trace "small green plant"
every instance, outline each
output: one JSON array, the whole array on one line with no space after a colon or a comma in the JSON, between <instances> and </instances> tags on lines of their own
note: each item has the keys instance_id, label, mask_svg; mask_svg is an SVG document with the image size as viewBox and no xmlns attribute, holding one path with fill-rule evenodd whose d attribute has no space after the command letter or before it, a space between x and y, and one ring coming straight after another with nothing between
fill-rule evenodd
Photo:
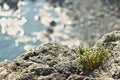
<instances>
[{"instance_id":1,"label":"small green plant","mask_svg":"<svg viewBox=\"0 0 120 80\"><path fill-rule=\"evenodd\" d=\"M78 60L82 66L83 71L84 70L91 71L97 68L102 65L103 62L107 59L109 51L110 52L112 48L113 47L105 48L99 44L94 48L87 48L82 45L78 47L78 51L79 55L80 55Z\"/></svg>"}]
</instances>

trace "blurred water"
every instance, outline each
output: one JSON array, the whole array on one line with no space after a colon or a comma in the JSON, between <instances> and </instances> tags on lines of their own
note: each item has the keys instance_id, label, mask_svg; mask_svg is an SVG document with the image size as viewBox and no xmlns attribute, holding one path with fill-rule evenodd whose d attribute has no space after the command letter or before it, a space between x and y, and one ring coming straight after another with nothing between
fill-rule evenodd
<instances>
[{"instance_id":1,"label":"blurred water","mask_svg":"<svg viewBox=\"0 0 120 80\"><path fill-rule=\"evenodd\" d=\"M8 32L6 31L5 33L3 29L4 27L0 26L0 61L2 61L6 59L9 60L16 58L16 57L25 51L24 48L25 45L40 45L42 41L34 40L34 36L33 37L32 32L42 31L42 30L46 29L45 24L44 26L41 22L34 19L35 15L38 14L39 9L41 8L44 3L45 5L45 1L43 0L37 0L33 2L29 0L25 0L23 4L24 5L19 6L19 9L17 15L13 14L15 15L9 15L9 13L13 13L8 11L9 12L5 15L3 14L6 14L1 12L2 15L0 15L0 19L2 20L4 20L0 23L3 24L3 21L6 21L9 17L11 20L11 17L15 19L16 21L17 22L13 21L14 22L16 22L12 25L15 26L13 25L18 25L18 26L22 24L21 22L18 22L18 24L16 19L21 20L26 20L26 21L22 26L22 27L18 27L16 26L12 28L14 33L18 28L20 28L23 33L20 35L24 36L23 35L24 34L25 37L27 37L28 41L24 42L19 42L17 44L17 41L19 41L20 38L21 40L21 36L17 35L21 33L20 31L16 32L16 35L15 35L12 34L12 31L8 30ZM54 14L54 12L53 11L49 11L49 13ZM22 38L24 41L24 37ZM54 17L56 17L55 14ZM33 40L31 40L32 38Z\"/></svg>"}]
</instances>

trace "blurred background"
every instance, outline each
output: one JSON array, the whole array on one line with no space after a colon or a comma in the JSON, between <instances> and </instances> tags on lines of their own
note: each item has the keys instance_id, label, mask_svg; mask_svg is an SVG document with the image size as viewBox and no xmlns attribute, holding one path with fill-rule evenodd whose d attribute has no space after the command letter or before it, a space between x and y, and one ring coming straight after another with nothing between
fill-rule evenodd
<instances>
[{"instance_id":1,"label":"blurred background","mask_svg":"<svg viewBox=\"0 0 120 80\"><path fill-rule=\"evenodd\" d=\"M37 46L43 43L46 43L52 41L52 42L56 42L68 45L71 47L73 47L80 44L81 43L87 46L93 46L98 39L106 33L110 32L117 29L120 29L120 0L0 0L0 61L9 60L16 58L18 56L24 52L28 50L34 46Z\"/></svg>"}]
</instances>

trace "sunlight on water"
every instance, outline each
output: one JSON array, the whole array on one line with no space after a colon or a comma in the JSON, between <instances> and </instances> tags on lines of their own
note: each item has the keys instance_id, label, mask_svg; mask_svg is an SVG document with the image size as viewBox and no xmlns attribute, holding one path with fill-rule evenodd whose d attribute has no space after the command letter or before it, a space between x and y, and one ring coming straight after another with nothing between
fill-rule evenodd
<instances>
[{"instance_id":1,"label":"sunlight on water","mask_svg":"<svg viewBox=\"0 0 120 80\"><path fill-rule=\"evenodd\" d=\"M0 47L0 61L6 59L12 59L19 55L25 50L29 49L30 47L31 46L36 45L40 45L41 42L36 40L34 37L30 36L32 32L37 30L41 31L39 30L45 29L41 27L43 26L39 21L35 21L34 18L34 16L37 14L38 10L34 11L36 7L36 9L38 8L34 5L37 5L38 2L40 3L44 1L41 1L43 0L33 3L28 0L27 0L23 2L19 2L18 7L19 5L19 9L18 10L14 12L13 10L9 10L9 6L6 4L5 3L2 9L0 6L0 44L1 42ZM35 30L34 30L34 26L37 29Z\"/></svg>"},{"instance_id":2,"label":"sunlight on water","mask_svg":"<svg viewBox=\"0 0 120 80\"><path fill-rule=\"evenodd\" d=\"M33 2L30 1L30 0L26 0L24 1L20 1L18 4L18 10L15 11L11 9L9 11L9 7L6 3L3 7L5 8L1 8L0 6L0 43L0 61L5 59L13 59L25 51L26 51L34 46L40 45L41 43L45 43L50 41L57 42L65 41L70 39L71 37L68 35L70 34L72 29L70 25L71 25L71 20L67 17L66 13L62 12L61 8L59 7L54 8L49 5L49 4L44 1L46 0L37 0ZM66 9L63 11L67 11ZM64 17L64 21L63 19ZM66 41L65 43L67 43Z\"/></svg>"}]
</instances>

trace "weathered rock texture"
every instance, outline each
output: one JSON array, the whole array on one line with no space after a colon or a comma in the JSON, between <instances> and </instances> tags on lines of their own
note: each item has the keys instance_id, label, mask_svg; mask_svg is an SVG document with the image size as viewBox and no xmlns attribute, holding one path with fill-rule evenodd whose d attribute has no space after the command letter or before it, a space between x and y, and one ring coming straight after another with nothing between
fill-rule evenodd
<instances>
[{"instance_id":1,"label":"weathered rock texture","mask_svg":"<svg viewBox=\"0 0 120 80\"><path fill-rule=\"evenodd\" d=\"M115 80L113 79L118 80L120 79L120 30L116 30L112 32L105 35L98 41L96 42L99 43L100 43L104 45L105 47L113 45L111 46L113 46L113 50L112 51L109 55L109 57L106 64L105 63L104 69L107 70L103 73L102 74L101 78L102 76L103 78L103 80L109 80L107 79L112 80L110 79Z\"/></svg>"},{"instance_id":2,"label":"weathered rock texture","mask_svg":"<svg viewBox=\"0 0 120 80\"><path fill-rule=\"evenodd\" d=\"M38 47L36 47L29 51L25 53L19 57L15 60L7 62L2 62L0 65L0 79L5 80L66 80L67 78L73 74L77 74L73 76L77 76L78 71L76 65L77 65L76 58L77 60L77 55L75 51L67 47L67 46L55 43L48 43Z\"/></svg>"},{"instance_id":3,"label":"weathered rock texture","mask_svg":"<svg viewBox=\"0 0 120 80\"><path fill-rule=\"evenodd\" d=\"M103 36L98 42L106 46L112 45L114 46L112 52L108 54L110 55L107 61L107 63L102 66L103 68L93 71L91 74L87 75L82 73L82 71L79 71L78 68L79 63L77 61L78 56L77 52L73 49L70 49L68 46L56 43L49 43L42 45L38 47L35 47L27 52L24 53L20 56L15 59L15 60L3 62L0 63L0 80L95 80L93 79L100 80L113 80L120 79L120 30L116 30Z\"/></svg>"}]
</instances>

